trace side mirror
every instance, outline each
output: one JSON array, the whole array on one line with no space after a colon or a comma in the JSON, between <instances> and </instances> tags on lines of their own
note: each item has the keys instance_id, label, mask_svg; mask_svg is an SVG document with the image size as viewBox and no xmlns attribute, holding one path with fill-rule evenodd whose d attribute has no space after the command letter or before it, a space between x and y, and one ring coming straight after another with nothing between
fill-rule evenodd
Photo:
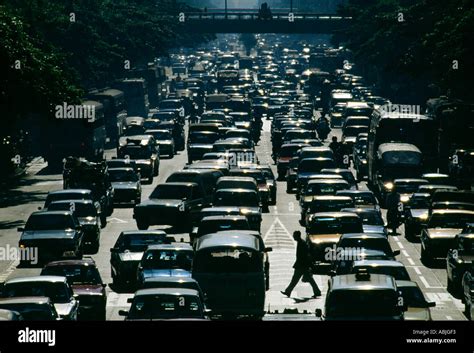
<instances>
[{"instance_id":1,"label":"side mirror","mask_svg":"<svg viewBox=\"0 0 474 353\"><path fill-rule=\"evenodd\" d=\"M319 318L322 318L322 310L318 308L318 309L315 310L315 316Z\"/></svg>"},{"instance_id":2,"label":"side mirror","mask_svg":"<svg viewBox=\"0 0 474 353\"><path fill-rule=\"evenodd\" d=\"M106 288L107 286L106 282L105 284L104 282L102 285L103 288Z\"/></svg>"},{"instance_id":3,"label":"side mirror","mask_svg":"<svg viewBox=\"0 0 474 353\"><path fill-rule=\"evenodd\" d=\"M393 256L399 256L400 254L400 250L396 249L398 250L393 250Z\"/></svg>"},{"instance_id":4,"label":"side mirror","mask_svg":"<svg viewBox=\"0 0 474 353\"><path fill-rule=\"evenodd\" d=\"M328 275L331 276L331 277L336 276L336 270L329 270Z\"/></svg>"},{"instance_id":5,"label":"side mirror","mask_svg":"<svg viewBox=\"0 0 474 353\"><path fill-rule=\"evenodd\" d=\"M36 209L41 210L42 210L42 207L39 207Z\"/></svg>"},{"instance_id":6,"label":"side mirror","mask_svg":"<svg viewBox=\"0 0 474 353\"><path fill-rule=\"evenodd\" d=\"M110 248L110 252L113 253L117 253L118 252L118 248Z\"/></svg>"},{"instance_id":7,"label":"side mirror","mask_svg":"<svg viewBox=\"0 0 474 353\"><path fill-rule=\"evenodd\" d=\"M264 252L272 252L273 250L273 248L271 247L266 247L264 250Z\"/></svg>"},{"instance_id":8,"label":"side mirror","mask_svg":"<svg viewBox=\"0 0 474 353\"><path fill-rule=\"evenodd\" d=\"M436 302L427 302L427 306L428 308L433 307L437 306L436 305Z\"/></svg>"},{"instance_id":9,"label":"side mirror","mask_svg":"<svg viewBox=\"0 0 474 353\"><path fill-rule=\"evenodd\" d=\"M19 232L23 232L24 230L24 228L22 227L18 227L17 230Z\"/></svg>"},{"instance_id":10,"label":"side mirror","mask_svg":"<svg viewBox=\"0 0 474 353\"><path fill-rule=\"evenodd\" d=\"M124 317L128 316L129 312L126 310L119 310L118 314L120 315L118 316L124 316Z\"/></svg>"},{"instance_id":11,"label":"side mirror","mask_svg":"<svg viewBox=\"0 0 474 353\"><path fill-rule=\"evenodd\" d=\"M133 301L133 297L129 297L131 298L127 298L127 303L132 303Z\"/></svg>"}]
</instances>

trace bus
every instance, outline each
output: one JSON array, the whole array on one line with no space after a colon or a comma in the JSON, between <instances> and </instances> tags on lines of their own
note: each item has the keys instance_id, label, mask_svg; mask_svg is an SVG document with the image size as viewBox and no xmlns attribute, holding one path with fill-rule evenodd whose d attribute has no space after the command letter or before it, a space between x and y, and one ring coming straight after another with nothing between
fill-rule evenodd
<instances>
[{"instance_id":1,"label":"bus","mask_svg":"<svg viewBox=\"0 0 474 353\"><path fill-rule=\"evenodd\" d=\"M49 164L58 167L66 157L81 157L91 161L100 161L104 158L104 154L106 141L106 129L104 115L104 107L100 102L94 101L83 101L81 105L75 106L77 108L76 112L80 111L81 106L83 111L88 110L94 113L89 116L85 116L81 117L76 114L68 116L58 117L58 115L50 117L47 123L43 124L43 157ZM57 111L60 109L58 105Z\"/></svg>"},{"instance_id":2,"label":"bus","mask_svg":"<svg viewBox=\"0 0 474 353\"><path fill-rule=\"evenodd\" d=\"M375 160L379 146L384 143L396 142L401 143L406 143L414 145L421 151L424 159L423 164L424 171L435 171L437 167L438 131L436 122L431 118L425 115L419 114L407 114L399 112L388 112L382 109L375 109L372 113L368 137L368 149L367 156L368 162L369 184L375 183L376 171L376 161Z\"/></svg>"}]
</instances>

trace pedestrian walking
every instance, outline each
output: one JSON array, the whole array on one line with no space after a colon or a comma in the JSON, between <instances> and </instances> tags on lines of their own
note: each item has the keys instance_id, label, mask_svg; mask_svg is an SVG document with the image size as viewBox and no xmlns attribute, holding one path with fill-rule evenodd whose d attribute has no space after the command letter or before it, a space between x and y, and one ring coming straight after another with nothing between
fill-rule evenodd
<instances>
[{"instance_id":1,"label":"pedestrian walking","mask_svg":"<svg viewBox=\"0 0 474 353\"><path fill-rule=\"evenodd\" d=\"M304 282L308 282L311 286L313 290L313 298L321 296L321 292L314 279L312 274L311 267L311 261L308 247L305 241L302 240L300 231L295 231L293 234L293 238L297 243L296 256L296 260L293 266L294 270L293 276L290 283L287 288L283 291L280 292L286 296L290 297L291 293L295 287L298 283L301 278Z\"/></svg>"}]
</instances>

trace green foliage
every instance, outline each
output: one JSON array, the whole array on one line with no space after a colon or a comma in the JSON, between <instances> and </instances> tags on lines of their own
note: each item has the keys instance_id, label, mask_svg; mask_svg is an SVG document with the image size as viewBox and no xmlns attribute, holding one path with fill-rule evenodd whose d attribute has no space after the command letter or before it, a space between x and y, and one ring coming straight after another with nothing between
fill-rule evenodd
<instances>
[{"instance_id":1,"label":"green foliage","mask_svg":"<svg viewBox=\"0 0 474 353\"><path fill-rule=\"evenodd\" d=\"M333 38L336 44L344 44L354 52L355 61L364 73L381 87L384 94L406 101L419 101L437 93L428 87L438 87L437 92L443 94L449 91L454 96L466 99L473 99L472 90L465 89L474 77L472 62L473 52L473 42L469 40L474 32L474 11L468 0L455 0L451 1L431 0L418 1L412 0L349 0L347 4L339 9L340 13L353 16L355 22L350 31L338 34ZM458 69L453 68L454 59L460 64ZM404 17L402 22L398 21L400 14Z\"/></svg>"}]
</instances>

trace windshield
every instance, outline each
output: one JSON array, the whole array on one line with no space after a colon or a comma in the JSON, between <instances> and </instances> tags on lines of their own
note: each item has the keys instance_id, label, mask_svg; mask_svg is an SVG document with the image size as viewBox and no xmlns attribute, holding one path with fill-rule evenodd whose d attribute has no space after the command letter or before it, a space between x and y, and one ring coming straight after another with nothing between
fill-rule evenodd
<instances>
[{"instance_id":1,"label":"windshield","mask_svg":"<svg viewBox=\"0 0 474 353\"><path fill-rule=\"evenodd\" d=\"M210 133L192 132L189 137L189 143L213 144L219 137L220 136L216 133L208 134Z\"/></svg>"},{"instance_id":2,"label":"windshield","mask_svg":"<svg viewBox=\"0 0 474 353\"><path fill-rule=\"evenodd\" d=\"M146 146L126 146L121 148L121 155L124 156L128 155L130 159L148 159L151 157L151 153L150 149Z\"/></svg>"},{"instance_id":3,"label":"windshield","mask_svg":"<svg viewBox=\"0 0 474 353\"><path fill-rule=\"evenodd\" d=\"M240 207L259 207L259 202L257 193L253 192L254 193L248 192L217 192L214 204L214 206L233 206Z\"/></svg>"},{"instance_id":4,"label":"windshield","mask_svg":"<svg viewBox=\"0 0 474 353\"><path fill-rule=\"evenodd\" d=\"M239 188L253 190L257 191L257 186L256 184L252 182L240 181L235 181L230 180L226 181L221 181L217 184L217 188L218 190L225 189Z\"/></svg>"},{"instance_id":5,"label":"windshield","mask_svg":"<svg viewBox=\"0 0 474 353\"><path fill-rule=\"evenodd\" d=\"M173 199L177 200L188 199L191 197L191 189L187 187L174 185L169 185L164 184L157 186L150 196L150 199Z\"/></svg>"},{"instance_id":6,"label":"windshield","mask_svg":"<svg viewBox=\"0 0 474 353\"><path fill-rule=\"evenodd\" d=\"M342 190L347 188L347 185L343 184L327 183L315 183L313 184L309 184L306 189L305 194L305 196L326 195L334 195L338 190Z\"/></svg>"},{"instance_id":7,"label":"windshield","mask_svg":"<svg viewBox=\"0 0 474 353\"><path fill-rule=\"evenodd\" d=\"M153 135L156 140L171 140L172 138L172 137L171 133L167 130L163 131L154 131L149 134Z\"/></svg>"},{"instance_id":8,"label":"windshield","mask_svg":"<svg viewBox=\"0 0 474 353\"><path fill-rule=\"evenodd\" d=\"M141 320L162 319L185 318L200 318L203 316L202 307L198 297L184 295L180 296L172 295L147 295L135 297L129 314L127 319Z\"/></svg>"},{"instance_id":9,"label":"windshield","mask_svg":"<svg viewBox=\"0 0 474 353\"><path fill-rule=\"evenodd\" d=\"M359 133L364 133L368 132L368 128L365 126L349 126L344 129L344 136L347 137L357 137Z\"/></svg>"},{"instance_id":10,"label":"windshield","mask_svg":"<svg viewBox=\"0 0 474 353\"><path fill-rule=\"evenodd\" d=\"M232 220L221 220L217 221L207 221L200 224L198 231L200 235L210 234L221 231L234 230L248 230L249 226L247 222L243 220L236 221Z\"/></svg>"},{"instance_id":11,"label":"windshield","mask_svg":"<svg viewBox=\"0 0 474 353\"><path fill-rule=\"evenodd\" d=\"M70 202L53 203L48 206L48 211L69 211L73 210L74 215L77 217L93 217L97 215L97 210L95 206L91 203L85 203L87 204L72 201Z\"/></svg>"},{"instance_id":12,"label":"windshield","mask_svg":"<svg viewBox=\"0 0 474 353\"><path fill-rule=\"evenodd\" d=\"M44 304L28 303L0 303L0 309L5 309L19 312L25 321L44 321L55 320L59 317L53 305Z\"/></svg>"},{"instance_id":13,"label":"windshield","mask_svg":"<svg viewBox=\"0 0 474 353\"><path fill-rule=\"evenodd\" d=\"M357 273L363 269L367 270L368 273L373 274L379 274L388 275L393 277L397 280L411 280L406 269L404 266L368 266L362 265L364 266L354 266L352 269L352 273Z\"/></svg>"},{"instance_id":14,"label":"windshield","mask_svg":"<svg viewBox=\"0 0 474 353\"><path fill-rule=\"evenodd\" d=\"M382 226L384 225L384 221L380 213L378 212L357 212L358 215L361 219L363 224L372 225Z\"/></svg>"},{"instance_id":15,"label":"windshield","mask_svg":"<svg viewBox=\"0 0 474 353\"><path fill-rule=\"evenodd\" d=\"M144 252L149 245L161 244L166 242L166 236L157 234L128 234L121 237L117 242L114 248L118 248L122 252L128 251L133 252Z\"/></svg>"},{"instance_id":16,"label":"windshield","mask_svg":"<svg viewBox=\"0 0 474 353\"><path fill-rule=\"evenodd\" d=\"M149 250L145 252L145 253L141 262L144 269L177 269L190 270L193 256L193 251L173 250Z\"/></svg>"},{"instance_id":17,"label":"windshield","mask_svg":"<svg viewBox=\"0 0 474 353\"><path fill-rule=\"evenodd\" d=\"M421 198L422 197L416 197L412 196L409 201L409 204L411 208L416 209L428 209L430 206L430 199L425 197Z\"/></svg>"},{"instance_id":18,"label":"windshield","mask_svg":"<svg viewBox=\"0 0 474 353\"><path fill-rule=\"evenodd\" d=\"M314 200L316 201L312 202L309 208L309 213L324 212L338 211L342 209L343 208L348 208L353 207L353 201L351 200L338 200L324 201L322 202L318 200Z\"/></svg>"},{"instance_id":19,"label":"windshield","mask_svg":"<svg viewBox=\"0 0 474 353\"><path fill-rule=\"evenodd\" d=\"M25 229L27 231L55 230L59 230L72 229L76 228L73 218L69 215L63 215L31 215L26 224Z\"/></svg>"},{"instance_id":20,"label":"windshield","mask_svg":"<svg viewBox=\"0 0 474 353\"><path fill-rule=\"evenodd\" d=\"M308 230L308 233L313 234L333 234L354 233L358 233L362 232L362 226L361 222L359 218L351 219L346 219L342 220L335 218L318 218L312 222Z\"/></svg>"},{"instance_id":21,"label":"windshield","mask_svg":"<svg viewBox=\"0 0 474 353\"><path fill-rule=\"evenodd\" d=\"M332 168L335 166L333 160L325 159L321 159L323 160L303 160L299 163L298 168L298 173L318 173L324 168Z\"/></svg>"},{"instance_id":22,"label":"windshield","mask_svg":"<svg viewBox=\"0 0 474 353\"><path fill-rule=\"evenodd\" d=\"M427 304L422 292L418 287L399 287L399 289L402 293L402 296L407 306L410 307L426 308Z\"/></svg>"},{"instance_id":23,"label":"windshield","mask_svg":"<svg viewBox=\"0 0 474 353\"><path fill-rule=\"evenodd\" d=\"M71 285L76 284L93 284L95 285L102 284L102 280L96 267L91 266L72 265L68 266L52 266L46 267L42 270L41 275L64 276L67 278L67 282Z\"/></svg>"},{"instance_id":24,"label":"windshield","mask_svg":"<svg viewBox=\"0 0 474 353\"><path fill-rule=\"evenodd\" d=\"M36 296L49 297L53 303L65 303L69 302L72 293L68 289L63 282L54 283L52 282L46 282L34 281L32 282L26 282L7 284L5 286L4 293L3 293L5 297L27 297Z\"/></svg>"},{"instance_id":25,"label":"windshield","mask_svg":"<svg viewBox=\"0 0 474 353\"><path fill-rule=\"evenodd\" d=\"M378 250L382 251L389 256L392 252L389 243L386 239L376 238L370 238L366 239L362 238L352 238L346 237L348 238L342 238L338 244L338 248L362 248L372 250Z\"/></svg>"},{"instance_id":26,"label":"windshield","mask_svg":"<svg viewBox=\"0 0 474 353\"><path fill-rule=\"evenodd\" d=\"M459 214L453 213L455 214L436 214L432 215L429 221L428 228L463 228L468 223L474 223L474 215Z\"/></svg>"},{"instance_id":27,"label":"windshield","mask_svg":"<svg viewBox=\"0 0 474 353\"><path fill-rule=\"evenodd\" d=\"M413 193L417 191L420 185L427 184L423 182L416 182L402 183L398 183L398 181L395 185L395 188L397 192L402 193Z\"/></svg>"},{"instance_id":28,"label":"windshield","mask_svg":"<svg viewBox=\"0 0 474 353\"><path fill-rule=\"evenodd\" d=\"M111 182L136 182L138 181L138 177L136 173L132 170L109 170L109 178Z\"/></svg>"},{"instance_id":29,"label":"windshield","mask_svg":"<svg viewBox=\"0 0 474 353\"><path fill-rule=\"evenodd\" d=\"M279 157L283 158L287 158L294 157L296 153L301 147L302 146L296 145L294 146L286 146L281 148L279 155Z\"/></svg>"},{"instance_id":30,"label":"windshield","mask_svg":"<svg viewBox=\"0 0 474 353\"><path fill-rule=\"evenodd\" d=\"M263 271L263 262L260 254L257 252L244 249L230 248L231 249L209 250L200 251L197 255L193 265L194 266L193 271L200 273L238 273L259 272Z\"/></svg>"},{"instance_id":31,"label":"windshield","mask_svg":"<svg viewBox=\"0 0 474 353\"><path fill-rule=\"evenodd\" d=\"M388 290L356 290L334 291L328 296L326 304L326 317L336 317L340 316L344 317L351 316L392 316L400 314L397 304L397 295L395 291L387 289Z\"/></svg>"}]
</instances>

